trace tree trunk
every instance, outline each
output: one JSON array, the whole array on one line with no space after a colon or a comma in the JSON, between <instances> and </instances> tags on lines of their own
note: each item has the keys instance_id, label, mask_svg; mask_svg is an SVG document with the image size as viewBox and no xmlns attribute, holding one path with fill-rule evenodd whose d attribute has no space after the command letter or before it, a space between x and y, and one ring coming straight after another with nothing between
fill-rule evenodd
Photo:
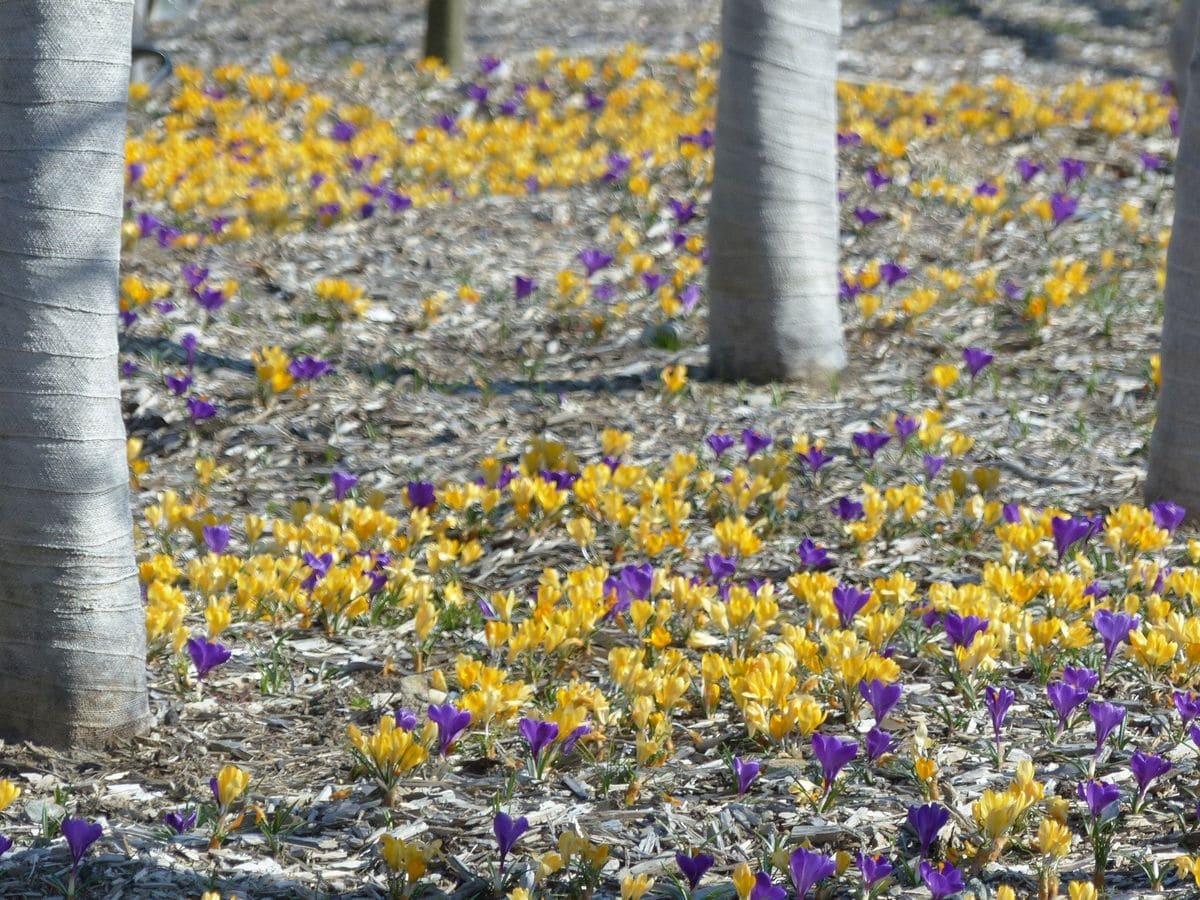
<instances>
[{"instance_id":1,"label":"tree trunk","mask_svg":"<svg viewBox=\"0 0 1200 900\"><path fill-rule=\"evenodd\" d=\"M709 216L709 356L712 373L722 379L762 382L828 374L844 367L845 358L838 301L838 241L836 127L836 56L840 22L840 0L724 0L714 177Z\"/></svg>"},{"instance_id":2,"label":"tree trunk","mask_svg":"<svg viewBox=\"0 0 1200 900\"><path fill-rule=\"evenodd\" d=\"M1188 77L1187 72L1197 28L1197 24L1200 19L1200 0L1182 0L1171 27L1169 41L1169 53L1177 98L1181 109L1185 104L1188 87Z\"/></svg>"},{"instance_id":3,"label":"tree trunk","mask_svg":"<svg viewBox=\"0 0 1200 900\"><path fill-rule=\"evenodd\" d=\"M117 293L124 168L123 158L132 17L130 0L6 0L0 30L0 686L0 736L61 745L138 727L148 719L144 619L133 552L128 475L117 371Z\"/></svg>"},{"instance_id":4,"label":"tree trunk","mask_svg":"<svg viewBox=\"0 0 1200 900\"><path fill-rule=\"evenodd\" d=\"M465 6L466 0L428 0L427 13L427 26L425 44L425 56L441 60L444 65L453 71L460 68L464 59Z\"/></svg>"}]
</instances>

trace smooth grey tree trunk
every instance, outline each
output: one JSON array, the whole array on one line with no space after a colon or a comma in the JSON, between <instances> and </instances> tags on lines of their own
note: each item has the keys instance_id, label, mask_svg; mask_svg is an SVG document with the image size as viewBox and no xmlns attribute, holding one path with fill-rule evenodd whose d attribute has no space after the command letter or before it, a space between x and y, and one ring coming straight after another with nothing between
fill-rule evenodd
<instances>
[{"instance_id":1,"label":"smooth grey tree trunk","mask_svg":"<svg viewBox=\"0 0 1200 900\"><path fill-rule=\"evenodd\" d=\"M62 745L139 727L148 718L144 619L133 552L129 489L117 370L117 300L125 127L132 21L131 0L0 0L0 321L0 736Z\"/></svg>"},{"instance_id":2,"label":"smooth grey tree trunk","mask_svg":"<svg viewBox=\"0 0 1200 900\"><path fill-rule=\"evenodd\" d=\"M451 70L456 70L462 66L464 59L465 7L466 0L428 0L427 11L427 23L424 56L438 59Z\"/></svg>"},{"instance_id":3,"label":"smooth grey tree trunk","mask_svg":"<svg viewBox=\"0 0 1200 900\"><path fill-rule=\"evenodd\" d=\"M1188 88L1188 67L1200 17L1200 0L1182 0L1177 11L1170 31L1169 42L1169 53L1178 101L1181 108L1185 105Z\"/></svg>"},{"instance_id":4,"label":"smooth grey tree trunk","mask_svg":"<svg viewBox=\"0 0 1200 900\"><path fill-rule=\"evenodd\" d=\"M827 375L846 365L838 300L838 246L836 118L837 43L840 32L840 0L724 0L714 177L709 215L709 361L714 376L724 379L763 382Z\"/></svg>"}]
</instances>

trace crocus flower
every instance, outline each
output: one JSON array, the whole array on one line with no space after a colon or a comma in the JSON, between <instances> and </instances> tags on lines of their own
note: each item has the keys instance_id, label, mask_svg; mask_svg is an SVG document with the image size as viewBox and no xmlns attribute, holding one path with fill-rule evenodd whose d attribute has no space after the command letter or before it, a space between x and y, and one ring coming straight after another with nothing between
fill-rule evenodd
<instances>
[{"instance_id":1,"label":"crocus flower","mask_svg":"<svg viewBox=\"0 0 1200 900\"><path fill-rule=\"evenodd\" d=\"M1183 725L1188 726L1200 713L1200 697L1191 692L1175 691L1173 695L1174 704L1181 718Z\"/></svg>"},{"instance_id":2,"label":"crocus flower","mask_svg":"<svg viewBox=\"0 0 1200 900\"><path fill-rule=\"evenodd\" d=\"M357 130L353 124L339 119L334 122L331 131L331 135L335 141L342 142L348 142L353 138Z\"/></svg>"},{"instance_id":3,"label":"crocus flower","mask_svg":"<svg viewBox=\"0 0 1200 900\"><path fill-rule=\"evenodd\" d=\"M872 460L879 450L891 440L891 435L879 432L870 431L868 432L859 432L852 435L852 443L867 453Z\"/></svg>"},{"instance_id":4,"label":"crocus flower","mask_svg":"<svg viewBox=\"0 0 1200 900\"><path fill-rule=\"evenodd\" d=\"M801 847L794 851L789 858L789 869L798 900L804 900L811 888L837 871L837 865L834 859Z\"/></svg>"},{"instance_id":5,"label":"crocus flower","mask_svg":"<svg viewBox=\"0 0 1200 900\"><path fill-rule=\"evenodd\" d=\"M1123 707L1103 701L1093 701L1089 706L1089 711L1095 727L1096 737L1095 755L1099 756L1104 744L1109 736L1124 720L1126 716L1126 711Z\"/></svg>"},{"instance_id":6,"label":"crocus flower","mask_svg":"<svg viewBox=\"0 0 1200 900\"><path fill-rule=\"evenodd\" d=\"M871 598L871 591L860 591L852 586L839 583L832 591L832 600L839 617L840 624L843 629L850 628L854 618L867 604Z\"/></svg>"},{"instance_id":7,"label":"crocus flower","mask_svg":"<svg viewBox=\"0 0 1200 900\"><path fill-rule=\"evenodd\" d=\"M747 428L742 431L741 437L748 458L770 446L772 442L772 438L751 428Z\"/></svg>"},{"instance_id":8,"label":"crocus flower","mask_svg":"<svg viewBox=\"0 0 1200 900\"><path fill-rule=\"evenodd\" d=\"M992 721L995 743L999 747L1002 728L1009 709L1015 700L1015 693L1010 689L1001 687L997 689L989 685L985 690L985 704L989 712Z\"/></svg>"},{"instance_id":9,"label":"crocus flower","mask_svg":"<svg viewBox=\"0 0 1200 900\"><path fill-rule=\"evenodd\" d=\"M1095 819L1103 818L1119 800L1120 791L1117 785L1105 782L1093 780L1089 780L1078 785L1077 790L1078 795L1087 805L1090 815Z\"/></svg>"},{"instance_id":10,"label":"crocus flower","mask_svg":"<svg viewBox=\"0 0 1200 900\"><path fill-rule=\"evenodd\" d=\"M679 294L678 298L682 305L684 310L689 312L694 308L701 296L701 287L696 283L688 283ZM704 251L707 252L707 247Z\"/></svg>"},{"instance_id":11,"label":"crocus flower","mask_svg":"<svg viewBox=\"0 0 1200 900\"><path fill-rule=\"evenodd\" d=\"M863 207L856 207L853 212L856 219L864 226L871 224L881 219L882 215L869 208Z\"/></svg>"},{"instance_id":12,"label":"crocus flower","mask_svg":"<svg viewBox=\"0 0 1200 900\"><path fill-rule=\"evenodd\" d=\"M589 248L580 252L577 257L584 266L588 277L611 264L614 260L614 256L595 248Z\"/></svg>"},{"instance_id":13,"label":"crocus flower","mask_svg":"<svg viewBox=\"0 0 1200 900\"><path fill-rule=\"evenodd\" d=\"M898 703L902 692L902 685L898 683L888 684L876 678L868 682L860 681L858 687L860 695L871 706L874 717L877 723L881 723Z\"/></svg>"},{"instance_id":14,"label":"crocus flower","mask_svg":"<svg viewBox=\"0 0 1200 900\"><path fill-rule=\"evenodd\" d=\"M948 612L943 619L943 625L946 635L954 646L969 648L978 634L988 630L989 620L972 615L960 616L956 613Z\"/></svg>"},{"instance_id":15,"label":"crocus flower","mask_svg":"<svg viewBox=\"0 0 1200 900\"><path fill-rule=\"evenodd\" d=\"M1139 626L1141 620L1138 616L1125 613L1116 613L1106 609L1097 609L1094 615L1093 623L1102 640L1107 667L1119 645L1128 639L1131 632Z\"/></svg>"},{"instance_id":16,"label":"crocus flower","mask_svg":"<svg viewBox=\"0 0 1200 900\"><path fill-rule=\"evenodd\" d=\"M865 740L866 751L868 759L872 762L876 761L895 747L896 742L892 735L876 726L867 733Z\"/></svg>"},{"instance_id":17,"label":"crocus flower","mask_svg":"<svg viewBox=\"0 0 1200 900\"><path fill-rule=\"evenodd\" d=\"M462 734L471 722L471 715L469 711L459 709L452 704L447 703L442 705L429 705L427 712L428 718L436 724L438 730L439 746L439 752L442 757L446 757L455 740Z\"/></svg>"},{"instance_id":18,"label":"crocus flower","mask_svg":"<svg viewBox=\"0 0 1200 900\"><path fill-rule=\"evenodd\" d=\"M910 270L899 263L889 261L880 267L880 276L886 285L891 286L909 277Z\"/></svg>"},{"instance_id":19,"label":"crocus flower","mask_svg":"<svg viewBox=\"0 0 1200 900\"><path fill-rule=\"evenodd\" d=\"M222 554L230 542L230 530L228 525L222 524L204 526L202 530L203 538L209 550L215 554Z\"/></svg>"},{"instance_id":20,"label":"crocus flower","mask_svg":"<svg viewBox=\"0 0 1200 900\"><path fill-rule=\"evenodd\" d=\"M827 794L840 771L858 755L858 744L852 740L815 733L812 737L812 749L822 767L823 779L823 794Z\"/></svg>"},{"instance_id":21,"label":"crocus flower","mask_svg":"<svg viewBox=\"0 0 1200 900\"><path fill-rule=\"evenodd\" d=\"M876 190L885 185L892 182L893 179L889 176L880 172L875 166L868 166L864 173L865 178L872 189Z\"/></svg>"},{"instance_id":22,"label":"crocus flower","mask_svg":"<svg viewBox=\"0 0 1200 900\"><path fill-rule=\"evenodd\" d=\"M198 678L202 680L206 678L209 672L227 662L231 657L231 650L219 643L207 641L200 638L192 638L187 641L187 649L196 669Z\"/></svg>"},{"instance_id":23,"label":"crocus flower","mask_svg":"<svg viewBox=\"0 0 1200 900\"><path fill-rule=\"evenodd\" d=\"M811 469L814 475L826 464L835 457L825 454L822 448L816 446L812 446L804 453L799 455L800 459Z\"/></svg>"},{"instance_id":24,"label":"crocus flower","mask_svg":"<svg viewBox=\"0 0 1200 900\"><path fill-rule=\"evenodd\" d=\"M819 546L809 538L804 538L796 549L801 563L804 567L817 570L829 568L833 565L833 561L830 557L826 548Z\"/></svg>"},{"instance_id":25,"label":"crocus flower","mask_svg":"<svg viewBox=\"0 0 1200 900\"><path fill-rule=\"evenodd\" d=\"M962 352L963 359L972 378L976 376L994 360L994 355L984 349L976 347L966 347Z\"/></svg>"},{"instance_id":26,"label":"crocus flower","mask_svg":"<svg viewBox=\"0 0 1200 900\"><path fill-rule=\"evenodd\" d=\"M916 432L918 425L916 419L908 416L898 415L893 424L893 428L898 438L902 444L907 443L908 439Z\"/></svg>"},{"instance_id":27,"label":"crocus flower","mask_svg":"<svg viewBox=\"0 0 1200 900\"><path fill-rule=\"evenodd\" d=\"M1138 787L1136 806L1140 807L1151 784L1154 780L1166 774L1172 767L1172 763L1168 760L1161 756L1137 751L1131 756L1130 767Z\"/></svg>"},{"instance_id":28,"label":"crocus flower","mask_svg":"<svg viewBox=\"0 0 1200 900\"><path fill-rule=\"evenodd\" d=\"M1170 501L1158 501L1149 507L1156 525L1170 533L1174 532L1183 521L1186 516L1186 509Z\"/></svg>"},{"instance_id":29,"label":"crocus flower","mask_svg":"<svg viewBox=\"0 0 1200 900\"><path fill-rule=\"evenodd\" d=\"M688 854L677 852L674 857L680 872L688 883L690 890L694 891L706 872L711 868L715 861L713 856L704 853Z\"/></svg>"},{"instance_id":30,"label":"crocus flower","mask_svg":"<svg viewBox=\"0 0 1200 900\"><path fill-rule=\"evenodd\" d=\"M517 275L514 279L514 286L515 296L518 301L526 298L533 294L537 287L537 283L533 278Z\"/></svg>"},{"instance_id":31,"label":"crocus flower","mask_svg":"<svg viewBox=\"0 0 1200 900\"><path fill-rule=\"evenodd\" d=\"M328 361L326 361L308 355L291 360L288 366L288 371L296 380L315 380L333 371L333 365Z\"/></svg>"},{"instance_id":32,"label":"crocus flower","mask_svg":"<svg viewBox=\"0 0 1200 900\"><path fill-rule=\"evenodd\" d=\"M1055 517L1051 522L1051 528L1059 562L1061 562L1068 550L1075 544L1090 536L1092 529L1091 521L1085 517Z\"/></svg>"},{"instance_id":33,"label":"crocus flower","mask_svg":"<svg viewBox=\"0 0 1200 900\"><path fill-rule=\"evenodd\" d=\"M1050 205L1052 219L1055 226L1060 224L1072 216L1077 211L1079 203L1078 198L1073 197L1056 192L1051 196Z\"/></svg>"},{"instance_id":34,"label":"crocus flower","mask_svg":"<svg viewBox=\"0 0 1200 900\"><path fill-rule=\"evenodd\" d=\"M544 750L558 737L559 727L557 723L549 721L534 720L524 716L519 722L519 731L529 745L531 755L535 762L539 760Z\"/></svg>"},{"instance_id":35,"label":"crocus flower","mask_svg":"<svg viewBox=\"0 0 1200 900\"><path fill-rule=\"evenodd\" d=\"M927 454L923 456L922 463L929 480L935 478L945 464L946 458L945 456Z\"/></svg>"},{"instance_id":36,"label":"crocus flower","mask_svg":"<svg viewBox=\"0 0 1200 900\"><path fill-rule=\"evenodd\" d=\"M681 225L691 221L695 216L696 212L695 203L688 201L681 201L671 198L668 203L676 222Z\"/></svg>"},{"instance_id":37,"label":"crocus flower","mask_svg":"<svg viewBox=\"0 0 1200 900\"><path fill-rule=\"evenodd\" d=\"M1085 176L1087 169L1086 163L1082 160L1070 158L1065 158L1060 161L1060 168L1064 180L1064 184L1069 185L1075 180L1081 179Z\"/></svg>"},{"instance_id":38,"label":"crocus flower","mask_svg":"<svg viewBox=\"0 0 1200 900\"><path fill-rule=\"evenodd\" d=\"M1058 726L1060 730L1065 729L1069 716L1087 699L1087 692L1062 681L1050 682L1046 687L1048 698L1059 716Z\"/></svg>"},{"instance_id":39,"label":"crocus flower","mask_svg":"<svg viewBox=\"0 0 1200 900\"><path fill-rule=\"evenodd\" d=\"M186 374L178 376L170 374L164 375L164 381L169 390L177 396L182 396L188 391L193 381L191 374Z\"/></svg>"},{"instance_id":40,"label":"crocus flower","mask_svg":"<svg viewBox=\"0 0 1200 900\"><path fill-rule=\"evenodd\" d=\"M923 860L920 865L920 873L922 880L931 893L931 900L942 900L962 891L964 887L964 881L961 873L952 863L944 862L935 865Z\"/></svg>"},{"instance_id":41,"label":"crocus flower","mask_svg":"<svg viewBox=\"0 0 1200 900\"><path fill-rule=\"evenodd\" d=\"M579 740L591 732L591 727L587 724L581 724L573 729L561 743L560 748L560 752L562 756L570 756Z\"/></svg>"},{"instance_id":42,"label":"crocus flower","mask_svg":"<svg viewBox=\"0 0 1200 900\"><path fill-rule=\"evenodd\" d=\"M1020 175L1021 175L1023 182L1027 183L1034 177L1043 170L1044 167L1025 158L1019 158L1016 164Z\"/></svg>"},{"instance_id":43,"label":"crocus flower","mask_svg":"<svg viewBox=\"0 0 1200 900\"><path fill-rule=\"evenodd\" d=\"M1164 167L1164 160L1159 155L1144 151L1139 152L1139 158L1143 166L1146 171L1156 171Z\"/></svg>"},{"instance_id":44,"label":"crocus flower","mask_svg":"<svg viewBox=\"0 0 1200 900\"><path fill-rule=\"evenodd\" d=\"M189 415L193 422L197 422L211 418L216 415L216 407L212 404L196 396L192 396L186 401L186 405Z\"/></svg>"},{"instance_id":45,"label":"crocus flower","mask_svg":"<svg viewBox=\"0 0 1200 900\"><path fill-rule=\"evenodd\" d=\"M760 871L755 875L755 884L751 891L749 900L787 900L788 894L786 889L774 884L767 873Z\"/></svg>"},{"instance_id":46,"label":"crocus flower","mask_svg":"<svg viewBox=\"0 0 1200 900\"><path fill-rule=\"evenodd\" d=\"M736 558L723 556L716 553L711 553L704 556L704 564L708 571L711 579L719 581L732 576L736 573L737 563Z\"/></svg>"},{"instance_id":47,"label":"crocus flower","mask_svg":"<svg viewBox=\"0 0 1200 900\"><path fill-rule=\"evenodd\" d=\"M718 459L728 450L732 447L735 442L735 438L733 436L721 433L715 433L706 437L705 443Z\"/></svg>"},{"instance_id":48,"label":"crocus flower","mask_svg":"<svg viewBox=\"0 0 1200 900\"><path fill-rule=\"evenodd\" d=\"M1018 524L1021 520L1021 509L1019 505L1015 503L1006 503L1002 506L1001 515L1005 522L1009 524Z\"/></svg>"},{"instance_id":49,"label":"crocus flower","mask_svg":"<svg viewBox=\"0 0 1200 900\"><path fill-rule=\"evenodd\" d=\"M196 810L189 811L173 812L165 813L163 819L165 824L174 831L175 834L182 834L192 829L196 825L198 814Z\"/></svg>"},{"instance_id":50,"label":"crocus flower","mask_svg":"<svg viewBox=\"0 0 1200 900\"><path fill-rule=\"evenodd\" d=\"M517 841L529 828L529 823L526 817L522 816L514 821L508 814L501 812L495 816L493 823L493 831L498 844L500 860L499 866L502 872L508 854Z\"/></svg>"},{"instance_id":51,"label":"crocus flower","mask_svg":"<svg viewBox=\"0 0 1200 900\"><path fill-rule=\"evenodd\" d=\"M331 480L333 487L335 500L343 500L348 494L358 484L358 478L355 474L342 470L335 470L331 472Z\"/></svg>"},{"instance_id":52,"label":"crocus flower","mask_svg":"<svg viewBox=\"0 0 1200 900\"><path fill-rule=\"evenodd\" d=\"M479 58L478 63L481 72L486 75L495 71L501 64L501 60L497 57L485 55Z\"/></svg>"},{"instance_id":53,"label":"crocus flower","mask_svg":"<svg viewBox=\"0 0 1200 900\"><path fill-rule=\"evenodd\" d=\"M404 708L397 708L394 714L396 727L407 732L412 732L415 728L417 724L417 715L414 711Z\"/></svg>"},{"instance_id":54,"label":"crocus flower","mask_svg":"<svg viewBox=\"0 0 1200 900\"><path fill-rule=\"evenodd\" d=\"M433 507L436 502L436 494L434 485L428 482L416 481L409 481L406 486L406 494L409 502L414 508L425 509Z\"/></svg>"},{"instance_id":55,"label":"crocus flower","mask_svg":"<svg viewBox=\"0 0 1200 900\"><path fill-rule=\"evenodd\" d=\"M644 563L640 565L625 565L620 571L618 577L621 583L635 599L648 599L653 586L654 570L650 563Z\"/></svg>"},{"instance_id":56,"label":"crocus flower","mask_svg":"<svg viewBox=\"0 0 1200 900\"><path fill-rule=\"evenodd\" d=\"M103 834L103 827L98 823L92 823L80 818L65 818L60 825L60 831L65 838L72 857L72 874L78 868L84 856L90 848Z\"/></svg>"},{"instance_id":57,"label":"crocus flower","mask_svg":"<svg viewBox=\"0 0 1200 900\"><path fill-rule=\"evenodd\" d=\"M882 855L871 856L858 852L855 856L856 864L862 874L864 886L869 892L877 884L887 878L893 871L893 865Z\"/></svg>"},{"instance_id":58,"label":"crocus flower","mask_svg":"<svg viewBox=\"0 0 1200 900\"><path fill-rule=\"evenodd\" d=\"M740 757L733 757L733 768L737 784L737 797L743 796L761 772L761 764L755 761L744 760Z\"/></svg>"},{"instance_id":59,"label":"crocus flower","mask_svg":"<svg viewBox=\"0 0 1200 900\"><path fill-rule=\"evenodd\" d=\"M917 837L920 849L920 856L924 857L928 855L930 847L949 818L949 810L938 803L930 803L919 806L910 806L908 810L908 823L913 829Z\"/></svg>"},{"instance_id":60,"label":"crocus flower","mask_svg":"<svg viewBox=\"0 0 1200 900\"><path fill-rule=\"evenodd\" d=\"M1086 667L1079 667L1065 666L1062 680L1074 687L1089 692L1099 683L1099 674L1093 670Z\"/></svg>"},{"instance_id":61,"label":"crocus flower","mask_svg":"<svg viewBox=\"0 0 1200 900\"><path fill-rule=\"evenodd\" d=\"M840 497L830 508L831 512L843 521L853 521L862 519L865 515L864 507L861 503L848 497Z\"/></svg>"}]
</instances>

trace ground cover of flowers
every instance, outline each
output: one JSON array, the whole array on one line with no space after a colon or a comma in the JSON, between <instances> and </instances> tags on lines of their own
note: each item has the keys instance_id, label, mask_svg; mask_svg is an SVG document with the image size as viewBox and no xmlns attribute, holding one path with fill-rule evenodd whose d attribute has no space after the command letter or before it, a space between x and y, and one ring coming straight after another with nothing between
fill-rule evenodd
<instances>
[{"instance_id":1,"label":"ground cover of flowers","mask_svg":"<svg viewBox=\"0 0 1200 900\"><path fill-rule=\"evenodd\" d=\"M348 61L321 79L300 77L283 56L203 70L181 66L163 93L133 92L122 296L122 365L157 721L148 735L69 755L10 745L2 750L3 896L417 896L956 896L1185 896L1194 892L1200 711L1200 548L1174 505L1137 506L1137 485L1155 398L1155 356L1177 111L1154 81L953 84L916 92L876 82L841 86L842 292L852 366L829 391L716 385L703 380L705 221L718 47L704 43L672 55L631 46L594 56L484 57L466 74Z\"/></svg>"}]
</instances>

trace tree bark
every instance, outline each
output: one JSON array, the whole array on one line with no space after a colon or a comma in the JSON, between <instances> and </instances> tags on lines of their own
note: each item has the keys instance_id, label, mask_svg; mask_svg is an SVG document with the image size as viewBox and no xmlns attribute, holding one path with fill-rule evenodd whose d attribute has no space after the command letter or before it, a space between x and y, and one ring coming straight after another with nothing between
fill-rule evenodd
<instances>
[{"instance_id":1,"label":"tree bark","mask_svg":"<svg viewBox=\"0 0 1200 900\"><path fill-rule=\"evenodd\" d=\"M428 0L427 11L427 25L424 56L439 59L448 69L455 70L462 66L464 60L465 0Z\"/></svg>"},{"instance_id":2,"label":"tree bark","mask_svg":"<svg viewBox=\"0 0 1200 900\"><path fill-rule=\"evenodd\" d=\"M761 382L827 375L846 365L838 299L838 234L836 132L836 55L840 24L840 0L723 0L722 41L713 187L709 213L709 356L712 373L722 379Z\"/></svg>"},{"instance_id":3,"label":"tree bark","mask_svg":"<svg viewBox=\"0 0 1200 900\"><path fill-rule=\"evenodd\" d=\"M1170 30L1169 45L1169 53L1175 85L1176 96L1181 110L1185 104L1188 90L1188 69L1200 14L1200 0L1182 0Z\"/></svg>"},{"instance_id":4,"label":"tree bark","mask_svg":"<svg viewBox=\"0 0 1200 900\"><path fill-rule=\"evenodd\" d=\"M148 719L144 618L133 551L128 476L117 370L117 295L132 8L130 0L0 0L0 231L0 686L0 736L61 745L137 728Z\"/></svg>"}]
</instances>

